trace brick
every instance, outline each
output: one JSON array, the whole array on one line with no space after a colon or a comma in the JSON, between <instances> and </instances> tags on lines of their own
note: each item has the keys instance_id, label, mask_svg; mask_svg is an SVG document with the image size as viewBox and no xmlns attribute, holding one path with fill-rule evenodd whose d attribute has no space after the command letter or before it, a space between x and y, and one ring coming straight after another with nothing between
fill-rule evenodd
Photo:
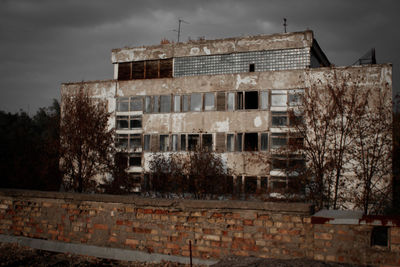
<instances>
[{"instance_id":1,"label":"brick","mask_svg":"<svg viewBox=\"0 0 400 267\"><path fill-rule=\"evenodd\" d=\"M253 220L248 219L244 219L246 220L243 220L243 225L248 226L253 226L254 225Z\"/></svg>"},{"instance_id":2,"label":"brick","mask_svg":"<svg viewBox=\"0 0 400 267\"><path fill-rule=\"evenodd\" d=\"M0 204L0 209L8 209L9 206L4 204Z\"/></svg>"},{"instance_id":3,"label":"brick","mask_svg":"<svg viewBox=\"0 0 400 267\"><path fill-rule=\"evenodd\" d=\"M104 224L94 224L93 227L94 229L99 230L106 230L108 229L108 225Z\"/></svg>"},{"instance_id":4,"label":"brick","mask_svg":"<svg viewBox=\"0 0 400 267\"><path fill-rule=\"evenodd\" d=\"M324 255L319 254L315 254L317 255L314 255L314 260L317 260L324 261Z\"/></svg>"},{"instance_id":5,"label":"brick","mask_svg":"<svg viewBox=\"0 0 400 267\"><path fill-rule=\"evenodd\" d=\"M221 239L221 237L217 235L205 235L204 234L203 239L213 241L220 241Z\"/></svg>"},{"instance_id":6,"label":"brick","mask_svg":"<svg viewBox=\"0 0 400 267\"><path fill-rule=\"evenodd\" d=\"M139 244L139 240L131 239L126 239L125 244L128 245L138 245Z\"/></svg>"},{"instance_id":7,"label":"brick","mask_svg":"<svg viewBox=\"0 0 400 267\"><path fill-rule=\"evenodd\" d=\"M336 256L332 255L327 255L326 257L326 261L332 261L332 262L336 261Z\"/></svg>"},{"instance_id":8,"label":"brick","mask_svg":"<svg viewBox=\"0 0 400 267\"><path fill-rule=\"evenodd\" d=\"M117 243L115 242L117 242L117 238L114 237L110 237L108 241L109 242Z\"/></svg>"},{"instance_id":9,"label":"brick","mask_svg":"<svg viewBox=\"0 0 400 267\"><path fill-rule=\"evenodd\" d=\"M314 237L315 239L330 240L332 239L332 234L326 233L320 233L316 232L315 234L314 232Z\"/></svg>"},{"instance_id":10,"label":"brick","mask_svg":"<svg viewBox=\"0 0 400 267\"><path fill-rule=\"evenodd\" d=\"M168 249L180 249L180 246L177 244L171 243L167 243L166 246Z\"/></svg>"}]
</instances>

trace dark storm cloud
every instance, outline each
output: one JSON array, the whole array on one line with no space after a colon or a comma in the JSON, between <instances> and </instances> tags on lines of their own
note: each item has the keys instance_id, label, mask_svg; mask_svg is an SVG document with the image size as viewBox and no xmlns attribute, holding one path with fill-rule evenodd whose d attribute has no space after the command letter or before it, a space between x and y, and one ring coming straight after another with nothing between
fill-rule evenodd
<instances>
[{"instance_id":1,"label":"dark storm cloud","mask_svg":"<svg viewBox=\"0 0 400 267\"><path fill-rule=\"evenodd\" d=\"M156 44L164 37L175 41L178 16L190 23L182 25L182 40L193 39L203 36L208 39L283 32L282 18L288 18L288 31L301 31L308 28L313 30L316 38L330 60L337 65L350 65L372 47L377 49L378 62L394 62L394 88L399 84L399 73L396 68L400 60L397 48L400 37L396 31L400 21L396 13L399 9L400 1L329 1L313 0L301 1L297 0L289 1L274 0L270 1L133 1L84 0L63 1L53 0L0 0L0 109L14 112L21 108L33 112L39 107L49 105L52 98L59 98L60 82L103 79L112 79L113 68L110 62L110 53L112 48Z\"/></svg>"}]
</instances>

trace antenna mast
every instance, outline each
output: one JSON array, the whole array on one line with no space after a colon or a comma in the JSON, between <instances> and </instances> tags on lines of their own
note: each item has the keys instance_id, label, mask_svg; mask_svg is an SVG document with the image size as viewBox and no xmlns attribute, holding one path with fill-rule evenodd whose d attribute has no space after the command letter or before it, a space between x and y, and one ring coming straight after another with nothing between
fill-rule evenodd
<instances>
[{"instance_id":1,"label":"antenna mast","mask_svg":"<svg viewBox=\"0 0 400 267\"><path fill-rule=\"evenodd\" d=\"M183 22L187 24L188 24L190 23L180 18L178 18L178 31L177 29L178 34L177 43L181 42L180 41L181 25L182 21Z\"/></svg>"},{"instance_id":2,"label":"antenna mast","mask_svg":"<svg viewBox=\"0 0 400 267\"><path fill-rule=\"evenodd\" d=\"M284 28L284 33L287 33L287 19L285 18L283 18L284 22L283 24Z\"/></svg>"}]
</instances>

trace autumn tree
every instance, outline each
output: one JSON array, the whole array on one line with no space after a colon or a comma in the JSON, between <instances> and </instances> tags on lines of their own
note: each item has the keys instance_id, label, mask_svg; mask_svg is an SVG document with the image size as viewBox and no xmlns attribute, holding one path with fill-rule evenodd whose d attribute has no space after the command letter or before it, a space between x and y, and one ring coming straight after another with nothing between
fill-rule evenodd
<instances>
[{"instance_id":1,"label":"autumn tree","mask_svg":"<svg viewBox=\"0 0 400 267\"><path fill-rule=\"evenodd\" d=\"M102 100L92 98L82 85L76 91L70 92L63 95L62 102L62 116L60 128L61 148L61 157L60 166L64 176L64 184L67 190L73 190L78 192L89 191L95 191L98 182L104 174L112 172L114 145L113 137L114 133L112 129L109 129L108 122L110 114L107 110L107 103Z\"/></svg>"}]
</instances>

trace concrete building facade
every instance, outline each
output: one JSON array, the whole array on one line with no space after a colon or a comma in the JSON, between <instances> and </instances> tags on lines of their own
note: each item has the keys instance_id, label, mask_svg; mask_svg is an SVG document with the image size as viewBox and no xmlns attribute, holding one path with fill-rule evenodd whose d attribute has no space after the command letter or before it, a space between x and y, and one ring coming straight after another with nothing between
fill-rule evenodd
<instances>
[{"instance_id":1,"label":"concrete building facade","mask_svg":"<svg viewBox=\"0 0 400 267\"><path fill-rule=\"evenodd\" d=\"M234 173L233 183L242 190L264 189L270 191L289 188L291 179L282 170L282 160L276 152L290 141L289 127L291 123L287 110L300 104L298 96L310 83L310 79L316 79L331 71L353 73L366 78L367 83L391 84L391 64L347 67L333 67L314 38L312 30L301 32L210 40L205 40L183 43L175 43L141 47L114 49L111 57L114 68L114 76L112 80L92 81L81 83L66 83L62 85L62 94L83 85L95 97L107 99L109 110L113 115L108 124L116 129L116 145L121 152L126 154L128 171L138 178L138 182L145 179L149 161L153 153L186 153L200 147L220 153L223 160ZM295 155L283 163L289 166L302 161L301 157Z\"/></svg>"}]
</instances>

